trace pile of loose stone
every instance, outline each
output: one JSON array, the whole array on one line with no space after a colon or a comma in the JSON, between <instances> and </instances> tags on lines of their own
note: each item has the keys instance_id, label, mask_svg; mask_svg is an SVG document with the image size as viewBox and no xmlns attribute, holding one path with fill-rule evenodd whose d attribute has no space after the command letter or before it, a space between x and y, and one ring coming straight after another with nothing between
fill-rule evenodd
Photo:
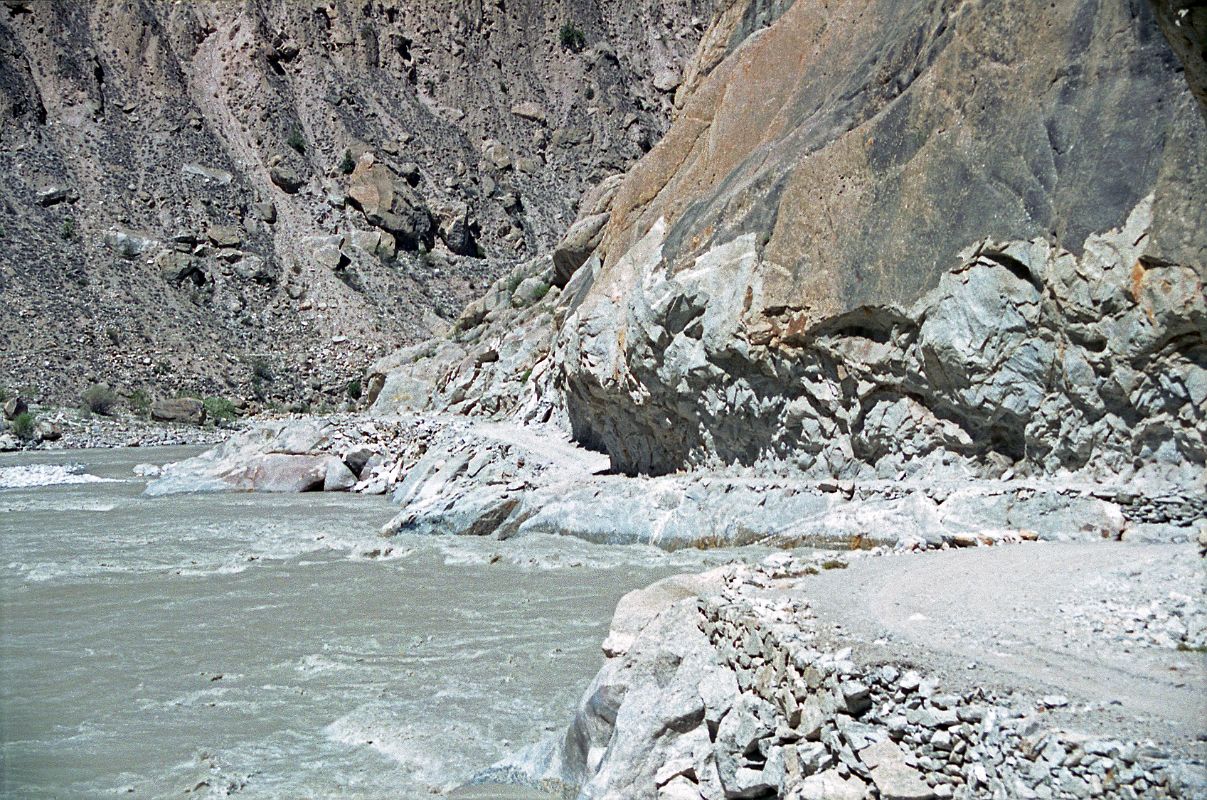
<instances>
[{"instance_id":1,"label":"pile of loose stone","mask_svg":"<svg viewBox=\"0 0 1207 800\"><path fill-rule=\"evenodd\" d=\"M1066 623L1066 635L1088 650L1098 646L1105 637L1112 637L1128 646L1191 650L1207 649L1207 609L1198 598L1202 595L1203 575L1201 565L1188 561L1166 566L1164 574L1156 576L1136 570L1118 570L1103 576L1102 580L1109 588L1109 595L1082 603L1061 606L1057 610Z\"/></svg>"},{"instance_id":2,"label":"pile of loose stone","mask_svg":"<svg viewBox=\"0 0 1207 800\"><path fill-rule=\"evenodd\" d=\"M349 416L328 418L331 428L327 436L317 447L317 451L337 455L358 479L348 490L366 494L383 494L393 489L402 477L407 466L413 464L425 453L430 442L442 428L430 419L386 420Z\"/></svg>"},{"instance_id":3,"label":"pile of loose stone","mask_svg":"<svg viewBox=\"0 0 1207 800\"><path fill-rule=\"evenodd\" d=\"M843 565L840 560L803 562L779 553L758 567L736 566L725 577L722 591L699 599L700 627L735 678L737 694L721 690L704 700L712 742L724 798L783 797L795 800L875 797L900 799L957 797L1082 798L1190 797L1204 788L1202 771L1151 744L1098 739L1052 729L1044 716L1070 702L1060 695L1031 699L977 689L960 694L944 691L937 679L896 664L856 665L849 649L833 651L820 641L814 616L805 597L771 589L773 582ZM697 784L691 764L668 765L657 777L661 798L713 797L708 786Z\"/></svg>"}]
</instances>

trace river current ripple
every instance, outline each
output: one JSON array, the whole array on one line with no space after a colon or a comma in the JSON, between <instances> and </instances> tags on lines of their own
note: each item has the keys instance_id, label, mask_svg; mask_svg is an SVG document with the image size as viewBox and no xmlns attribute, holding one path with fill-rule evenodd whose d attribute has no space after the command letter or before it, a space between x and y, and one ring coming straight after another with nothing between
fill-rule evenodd
<instances>
[{"instance_id":1,"label":"river current ripple","mask_svg":"<svg viewBox=\"0 0 1207 800\"><path fill-rule=\"evenodd\" d=\"M196 450L161 449L0 456L6 487L0 492L0 796L35 798L69 797L428 798L451 790L483 769L560 730L602 659L598 648L620 595L673 573L699 570L735 557L722 551L665 553L652 548L599 546L553 536L501 541L456 537L378 537L377 530L397 510L383 498L322 494L284 496L239 494L145 498L135 464L175 460Z\"/></svg>"}]
</instances>

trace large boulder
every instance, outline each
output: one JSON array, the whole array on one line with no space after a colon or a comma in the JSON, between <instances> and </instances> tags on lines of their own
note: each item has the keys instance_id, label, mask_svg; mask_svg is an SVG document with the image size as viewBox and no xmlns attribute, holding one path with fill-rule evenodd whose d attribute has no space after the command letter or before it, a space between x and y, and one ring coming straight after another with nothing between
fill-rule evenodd
<instances>
[{"instance_id":1,"label":"large boulder","mask_svg":"<svg viewBox=\"0 0 1207 800\"><path fill-rule=\"evenodd\" d=\"M186 492L245 491L287 493L314 491L345 491L355 484L355 477L341 459L325 450L330 441L331 425L311 419L264 424L230 437L227 441L197 456L165 466L160 477L147 487L146 494L156 496Z\"/></svg>"},{"instance_id":2,"label":"large boulder","mask_svg":"<svg viewBox=\"0 0 1207 800\"><path fill-rule=\"evenodd\" d=\"M279 162L270 167L269 175L272 182L284 191L291 194L298 192L306 183L305 179L299 174L297 170L287 163Z\"/></svg>"},{"instance_id":3,"label":"large boulder","mask_svg":"<svg viewBox=\"0 0 1207 800\"><path fill-rule=\"evenodd\" d=\"M590 256L602 241L604 227L611 216L605 212L590 215L575 222L555 248L553 255L553 261L555 269L555 286L564 287L575 272Z\"/></svg>"},{"instance_id":4,"label":"large boulder","mask_svg":"<svg viewBox=\"0 0 1207 800\"><path fill-rule=\"evenodd\" d=\"M19 415L28 411L28 402L23 398L19 396L7 399L4 403L3 408L4 417L9 420L13 420Z\"/></svg>"},{"instance_id":5,"label":"large boulder","mask_svg":"<svg viewBox=\"0 0 1207 800\"><path fill-rule=\"evenodd\" d=\"M206 410L201 400L187 397L156 400L151 407L151 419L164 422L185 423L197 425L204 424L206 417Z\"/></svg>"},{"instance_id":6,"label":"large boulder","mask_svg":"<svg viewBox=\"0 0 1207 800\"><path fill-rule=\"evenodd\" d=\"M371 153L366 153L358 162L350 178L347 196L352 205L362 212L368 222L393 234L398 243L412 250L420 243L431 244L433 226L430 212L419 196L387 166L375 161Z\"/></svg>"}]
</instances>

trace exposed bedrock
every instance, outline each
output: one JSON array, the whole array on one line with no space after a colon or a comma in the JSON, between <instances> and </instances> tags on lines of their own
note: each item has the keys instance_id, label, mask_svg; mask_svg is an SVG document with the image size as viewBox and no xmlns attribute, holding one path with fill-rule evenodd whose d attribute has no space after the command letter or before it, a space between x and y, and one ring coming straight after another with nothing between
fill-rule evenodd
<instances>
[{"instance_id":1,"label":"exposed bedrock","mask_svg":"<svg viewBox=\"0 0 1207 800\"><path fill-rule=\"evenodd\" d=\"M1207 402L1207 311L1200 268L1167 262L1151 255L1154 205L1151 195L1137 205L1121 228L1086 238L1079 256L1041 240L976 244L915 301L855 305L838 314L819 316L807 307L783 305L774 284L779 278L751 233L705 251L685 269L676 269L668 252L674 232L661 221L610 270L631 276L623 293L606 289L607 268L560 332L557 373L576 438L607 450L615 467L627 473L662 474L684 468L738 464L790 469L807 475L868 478L934 474L1001 475L1088 469L1118 474L1154 462L1194 477L1204 465L1204 409Z\"/></svg>"},{"instance_id":2,"label":"exposed bedrock","mask_svg":"<svg viewBox=\"0 0 1207 800\"><path fill-rule=\"evenodd\" d=\"M683 90L682 111L661 143L634 167L618 190L598 250L562 292L570 310L557 338L558 380L577 439L606 449L622 472L655 474L720 463L779 463L817 475L887 475L952 465L979 474L1015 470L1121 469L1140 461L1202 465L1205 218L1207 132L1184 71L1148 4L918 3L797 3ZM1192 21L1184 15L1169 29L1182 36ZM707 60L709 34L696 57Z\"/></svg>"}]
</instances>

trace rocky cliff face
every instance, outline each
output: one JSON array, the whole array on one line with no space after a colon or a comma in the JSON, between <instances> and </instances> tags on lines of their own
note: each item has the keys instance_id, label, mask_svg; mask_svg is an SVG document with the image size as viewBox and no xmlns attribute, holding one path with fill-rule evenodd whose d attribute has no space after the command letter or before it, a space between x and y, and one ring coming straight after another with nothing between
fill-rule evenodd
<instances>
[{"instance_id":1,"label":"rocky cliff face","mask_svg":"<svg viewBox=\"0 0 1207 800\"><path fill-rule=\"evenodd\" d=\"M569 221L584 186L623 169L659 140L666 127L682 68L714 10L711 0L663 3L575 2L553 8L541 2L216 2L207 3L6 3L0 7L0 105L0 369L10 387L32 387L49 400L75 402L84 385L104 379L124 391L181 388L317 400L341 398L343 382L388 347L429 336L510 264L547 248Z\"/></svg>"},{"instance_id":2,"label":"rocky cliff face","mask_svg":"<svg viewBox=\"0 0 1207 800\"><path fill-rule=\"evenodd\" d=\"M1125 474L1142 467L1201 474L1207 377L1204 208L1207 141L1194 71L1181 66L1148 5L1120 3L1071 6L893 3L866 14L862 4L797 3L788 9L729 6L704 36L677 95L678 115L664 140L620 181L602 183L552 257L524 264L463 313L453 337L383 364L382 408L420 405L567 422L578 440L606 451L621 472L659 474L685 469L753 466L765 473L854 478L1043 474L1069 469ZM1177 33L1188 16L1158 4L1161 24ZM540 298L524 295L525 280L548 289Z\"/></svg>"},{"instance_id":3,"label":"rocky cliff face","mask_svg":"<svg viewBox=\"0 0 1207 800\"><path fill-rule=\"evenodd\" d=\"M618 193L596 257L567 285L568 311L559 335L558 379L577 438L605 448L621 471L657 473L717 464L782 465L809 473L856 476L950 467L997 474L1009 467L1045 471L1094 465L1116 470L1154 461L1203 464L1205 214L1207 130L1178 61L1147 4L848 3L796 3L760 35L751 36L696 83L666 138L629 173Z\"/></svg>"}]
</instances>

